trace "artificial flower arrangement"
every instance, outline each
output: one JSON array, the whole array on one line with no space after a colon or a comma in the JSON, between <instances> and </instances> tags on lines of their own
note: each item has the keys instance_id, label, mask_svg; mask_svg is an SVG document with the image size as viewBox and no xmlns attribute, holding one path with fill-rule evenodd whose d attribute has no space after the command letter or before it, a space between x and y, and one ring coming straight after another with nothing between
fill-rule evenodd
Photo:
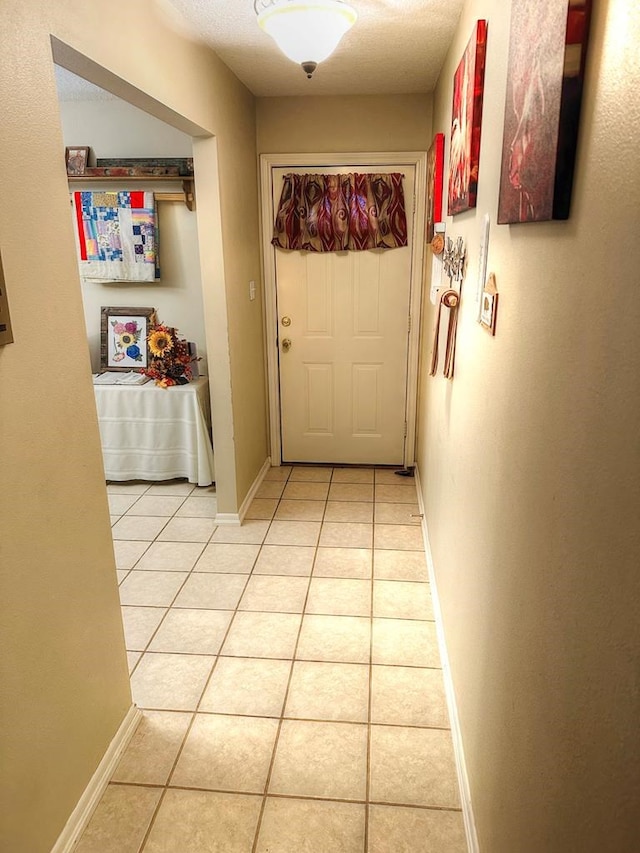
<instances>
[{"instance_id":1,"label":"artificial flower arrangement","mask_svg":"<svg viewBox=\"0 0 640 853\"><path fill-rule=\"evenodd\" d=\"M149 362L147 367L142 370L144 374L155 380L156 385L166 388L171 386L187 384L192 378L192 362L200 360L191 356L187 341L178 337L176 329L162 324L154 324L149 326L147 341L149 349Z\"/></svg>"}]
</instances>

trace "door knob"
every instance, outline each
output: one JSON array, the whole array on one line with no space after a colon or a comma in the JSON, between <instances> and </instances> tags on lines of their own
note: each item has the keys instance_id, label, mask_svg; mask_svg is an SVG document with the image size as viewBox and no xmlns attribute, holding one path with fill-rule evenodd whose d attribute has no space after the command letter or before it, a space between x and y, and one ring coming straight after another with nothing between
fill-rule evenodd
<instances>
[{"instance_id":1,"label":"door knob","mask_svg":"<svg viewBox=\"0 0 640 853\"><path fill-rule=\"evenodd\" d=\"M291 325L291 318L288 316L283 316L281 320L282 326L287 327Z\"/></svg>"},{"instance_id":2,"label":"door knob","mask_svg":"<svg viewBox=\"0 0 640 853\"><path fill-rule=\"evenodd\" d=\"M292 342L289 338L284 338L282 341L282 350L287 353L290 348L291 348Z\"/></svg>"}]
</instances>

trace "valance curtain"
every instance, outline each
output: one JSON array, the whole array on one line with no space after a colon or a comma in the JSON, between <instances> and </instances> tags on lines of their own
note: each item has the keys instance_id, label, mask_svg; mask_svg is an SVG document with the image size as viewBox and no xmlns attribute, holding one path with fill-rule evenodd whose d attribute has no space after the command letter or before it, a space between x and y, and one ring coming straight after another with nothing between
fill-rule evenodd
<instances>
[{"instance_id":1,"label":"valance curtain","mask_svg":"<svg viewBox=\"0 0 640 853\"><path fill-rule=\"evenodd\" d=\"M395 248L407 245L407 226L401 173L363 174L355 173L331 175L290 173L286 175L274 226L273 245L281 248L317 252Z\"/></svg>"}]
</instances>

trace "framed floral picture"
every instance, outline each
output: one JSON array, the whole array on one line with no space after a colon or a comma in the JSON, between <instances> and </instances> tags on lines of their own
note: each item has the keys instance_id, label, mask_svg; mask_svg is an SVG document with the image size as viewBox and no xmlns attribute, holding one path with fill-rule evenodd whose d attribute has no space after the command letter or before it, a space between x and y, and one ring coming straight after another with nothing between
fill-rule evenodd
<instances>
[{"instance_id":1,"label":"framed floral picture","mask_svg":"<svg viewBox=\"0 0 640 853\"><path fill-rule=\"evenodd\" d=\"M448 196L448 214L454 215L475 207L477 198L486 49L487 41L487 20L478 20L454 76L453 87L452 120L450 143Z\"/></svg>"},{"instance_id":2,"label":"framed floral picture","mask_svg":"<svg viewBox=\"0 0 640 853\"><path fill-rule=\"evenodd\" d=\"M156 317L154 308L101 307L101 371L131 371L147 368L149 361L149 352L147 340L149 326L155 322Z\"/></svg>"}]
</instances>

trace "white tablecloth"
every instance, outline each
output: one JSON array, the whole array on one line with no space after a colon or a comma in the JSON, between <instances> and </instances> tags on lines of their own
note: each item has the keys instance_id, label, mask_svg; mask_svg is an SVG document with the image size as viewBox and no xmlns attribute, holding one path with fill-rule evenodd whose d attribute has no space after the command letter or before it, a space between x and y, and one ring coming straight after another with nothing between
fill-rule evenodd
<instances>
[{"instance_id":1,"label":"white tablecloth","mask_svg":"<svg viewBox=\"0 0 640 853\"><path fill-rule=\"evenodd\" d=\"M186 385L163 389L150 382L140 386L94 385L106 479L119 481L136 479L155 481L184 478L201 486L210 485L215 479L214 455L209 434L210 417L208 380L202 377Z\"/></svg>"}]
</instances>

